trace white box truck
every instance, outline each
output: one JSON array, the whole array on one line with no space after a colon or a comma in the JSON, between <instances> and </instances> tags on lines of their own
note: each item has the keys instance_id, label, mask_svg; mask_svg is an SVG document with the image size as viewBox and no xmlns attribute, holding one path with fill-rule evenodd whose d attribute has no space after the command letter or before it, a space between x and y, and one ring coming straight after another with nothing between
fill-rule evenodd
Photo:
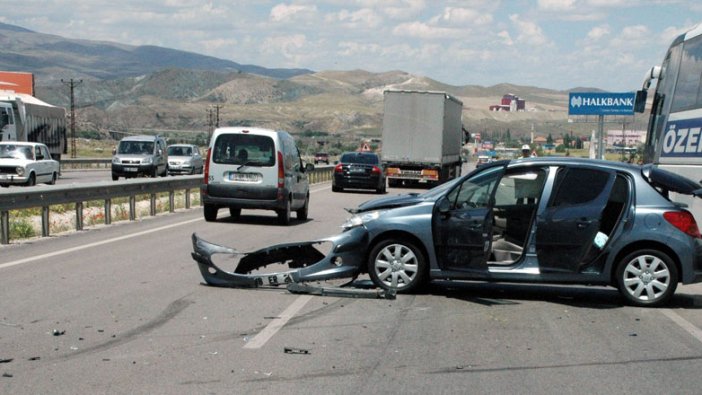
<instances>
[{"instance_id":1,"label":"white box truck","mask_svg":"<svg viewBox=\"0 0 702 395\"><path fill-rule=\"evenodd\" d=\"M460 154L462 146L462 114L463 102L445 92L429 91L387 90L384 93L384 110L382 136L382 159L390 188L405 183L425 183L433 185L445 182L460 175L462 162Z\"/></svg>"},{"instance_id":2,"label":"white box truck","mask_svg":"<svg viewBox=\"0 0 702 395\"><path fill-rule=\"evenodd\" d=\"M22 141L43 143L48 147L53 159L60 161L61 155L67 152L66 118L65 109L48 104L30 95L6 91L0 91L0 141Z\"/></svg>"}]
</instances>

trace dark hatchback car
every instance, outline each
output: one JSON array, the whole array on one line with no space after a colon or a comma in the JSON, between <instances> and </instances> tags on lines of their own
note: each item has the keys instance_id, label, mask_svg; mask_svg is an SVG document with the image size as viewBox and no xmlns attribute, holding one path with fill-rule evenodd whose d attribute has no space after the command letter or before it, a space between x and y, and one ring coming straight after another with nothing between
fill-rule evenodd
<instances>
[{"instance_id":1,"label":"dark hatchback car","mask_svg":"<svg viewBox=\"0 0 702 395\"><path fill-rule=\"evenodd\" d=\"M662 305L671 298L678 284L702 282L702 240L694 215L670 199L670 192L702 197L702 184L650 165L639 166L615 162L570 158L528 158L489 163L460 178L447 182L424 193L383 197L361 204L343 226L344 232L335 236L314 241L273 246L247 256L245 267L235 273L224 273L209 262L209 255L224 250L193 236L201 272L208 284L224 285L302 282L354 276L366 271L377 286L398 292L412 292L431 279L596 285L616 287L628 303L640 306ZM290 271L258 278L236 273L247 273L251 264L267 265L271 251L280 251L279 261L298 260L302 250L307 254L303 270L291 265ZM326 254L312 250L313 245L331 242Z\"/></svg>"},{"instance_id":2,"label":"dark hatchback car","mask_svg":"<svg viewBox=\"0 0 702 395\"><path fill-rule=\"evenodd\" d=\"M386 179L380 159L377 154L369 152L346 152L341 155L339 163L335 166L332 181L332 191L337 192L343 191L345 188L362 189L373 189L378 193L386 193Z\"/></svg>"}]
</instances>

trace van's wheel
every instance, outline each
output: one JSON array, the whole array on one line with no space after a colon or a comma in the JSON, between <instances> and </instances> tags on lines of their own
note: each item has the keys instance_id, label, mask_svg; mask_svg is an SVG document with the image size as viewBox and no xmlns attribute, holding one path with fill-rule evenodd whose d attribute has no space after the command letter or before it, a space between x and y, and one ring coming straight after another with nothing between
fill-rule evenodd
<instances>
[{"instance_id":1,"label":"van's wheel","mask_svg":"<svg viewBox=\"0 0 702 395\"><path fill-rule=\"evenodd\" d=\"M50 180L49 185L55 185L58 177L58 174L55 172L53 172L51 182Z\"/></svg>"},{"instance_id":2,"label":"van's wheel","mask_svg":"<svg viewBox=\"0 0 702 395\"><path fill-rule=\"evenodd\" d=\"M217 216L218 208L217 206L209 204L204 204L204 217L206 221L211 222L215 221Z\"/></svg>"},{"instance_id":3,"label":"van's wheel","mask_svg":"<svg viewBox=\"0 0 702 395\"><path fill-rule=\"evenodd\" d=\"M388 239L379 243L374 247L369 255L368 262L368 272L374 284L384 289L397 291L399 293L404 293L411 292L419 288L423 284L426 273L426 260L421 250L412 243L407 241L396 239Z\"/></svg>"},{"instance_id":4,"label":"van's wheel","mask_svg":"<svg viewBox=\"0 0 702 395\"><path fill-rule=\"evenodd\" d=\"M230 216L233 218L231 219L237 220L240 218L241 214L241 208L237 208L231 207L229 208Z\"/></svg>"},{"instance_id":5,"label":"van's wheel","mask_svg":"<svg viewBox=\"0 0 702 395\"><path fill-rule=\"evenodd\" d=\"M27 181L26 186L32 186L36 185L36 177L34 173L31 173Z\"/></svg>"},{"instance_id":6,"label":"van's wheel","mask_svg":"<svg viewBox=\"0 0 702 395\"><path fill-rule=\"evenodd\" d=\"M678 270L672 259L666 254L660 251L651 249L643 249L632 252L619 262L616 272L616 279L619 290L628 303L637 306L656 306L661 305L668 301L675 292L678 282Z\"/></svg>"},{"instance_id":7,"label":"van's wheel","mask_svg":"<svg viewBox=\"0 0 702 395\"><path fill-rule=\"evenodd\" d=\"M285 208L277 211L278 218L278 222L282 225L290 225L291 213L290 200L287 200Z\"/></svg>"},{"instance_id":8,"label":"van's wheel","mask_svg":"<svg viewBox=\"0 0 702 395\"><path fill-rule=\"evenodd\" d=\"M309 198L310 200L309 193L306 197L305 202L302 208L298 209L296 212L296 216L298 220L302 221L306 221L308 217L309 205Z\"/></svg>"},{"instance_id":9,"label":"van's wheel","mask_svg":"<svg viewBox=\"0 0 702 395\"><path fill-rule=\"evenodd\" d=\"M150 177L152 178L156 178L158 175L158 169L155 165L151 170L150 173Z\"/></svg>"}]
</instances>

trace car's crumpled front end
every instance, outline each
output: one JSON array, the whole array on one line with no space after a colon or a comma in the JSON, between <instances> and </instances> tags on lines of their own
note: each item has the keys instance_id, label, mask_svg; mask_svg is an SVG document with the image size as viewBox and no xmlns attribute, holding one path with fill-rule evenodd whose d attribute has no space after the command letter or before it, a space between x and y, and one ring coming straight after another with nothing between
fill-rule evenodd
<instances>
[{"instance_id":1,"label":"car's crumpled front end","mask_svg":"<svg viewBox=\"0 0 702 395\"><path fill-rule=\"evenodd\" d=\"M297 283L355 277L363 270L368 244L368 235L365 227L355 227L335 236L312 241L280 244L249 252L240 252L235 249L214 244L202 239L195 234L192 235L193 248L192 257L197 263L205 282L210 285L225 287L256 287L286 285L292 283ZM225 254L239 262L233 272L222 270L213 261L214 254ZM270 265L286 265L288 270L267 272L265 268ZM329 247L327 254L320 251L321 246Z\"/></svg>"}]
</instances>

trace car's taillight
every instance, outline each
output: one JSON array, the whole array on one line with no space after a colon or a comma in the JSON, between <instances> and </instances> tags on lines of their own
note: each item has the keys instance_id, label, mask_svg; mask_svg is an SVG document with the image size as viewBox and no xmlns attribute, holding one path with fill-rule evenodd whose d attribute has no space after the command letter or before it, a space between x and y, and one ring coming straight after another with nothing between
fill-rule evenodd
<instances>
[{"instance_id":1,"label":"car's taillight","mask_svg":"<svg viewBox=\"0 0 702 395\"><path fill-rule=\"evenodd\" d=\"M683 232L693 237L697 238L701 238L700 232L696 222L693 216L690 212L686 211L672 211L670 212L666 212L662 215L668 222Z\"/></svg>"},{"instance_id":2,"label":"car's taillight","mask_svg":"<svg viewBox=\"0 0 702 395\"><path fill-rule=\"evenodd\" d=\"M342 164L337 164L335 167L334 172L337 173L341 173L343 171Z\"/></svg>"},{"instance_id":3,"label":"car's taillight","mask_svg":"<svg viewBox=\"0 0 702 395\"><path fill-rule=\"evenodd\" d=\"M381 174L381 170L376 166L373 166L372 170L371 171L372 174L377 175Z\"/></svg>"},{"instance_id":4,"label":"car's taillight","mask_svg":"<svg viewBox=\"0 0 702 395\"><path fill-rule=\"evenodd\" d=\"M206 158L204 170L204 184L208 184L209 176L209 172L211 153L211 148L208 148L206 156Z\"/></svg>"},{"instance_id":5,"label":"car's taillight","mask_svg":"<svg viewBox=\"0 0 702 395\"><path fill-rule=\"evenodd\" d=\"M278 166L278 188L284 188L285 182L285 171L284 166L283 157L282 153L279 151L277 152Z\"/></svg>"}]
</instances>

